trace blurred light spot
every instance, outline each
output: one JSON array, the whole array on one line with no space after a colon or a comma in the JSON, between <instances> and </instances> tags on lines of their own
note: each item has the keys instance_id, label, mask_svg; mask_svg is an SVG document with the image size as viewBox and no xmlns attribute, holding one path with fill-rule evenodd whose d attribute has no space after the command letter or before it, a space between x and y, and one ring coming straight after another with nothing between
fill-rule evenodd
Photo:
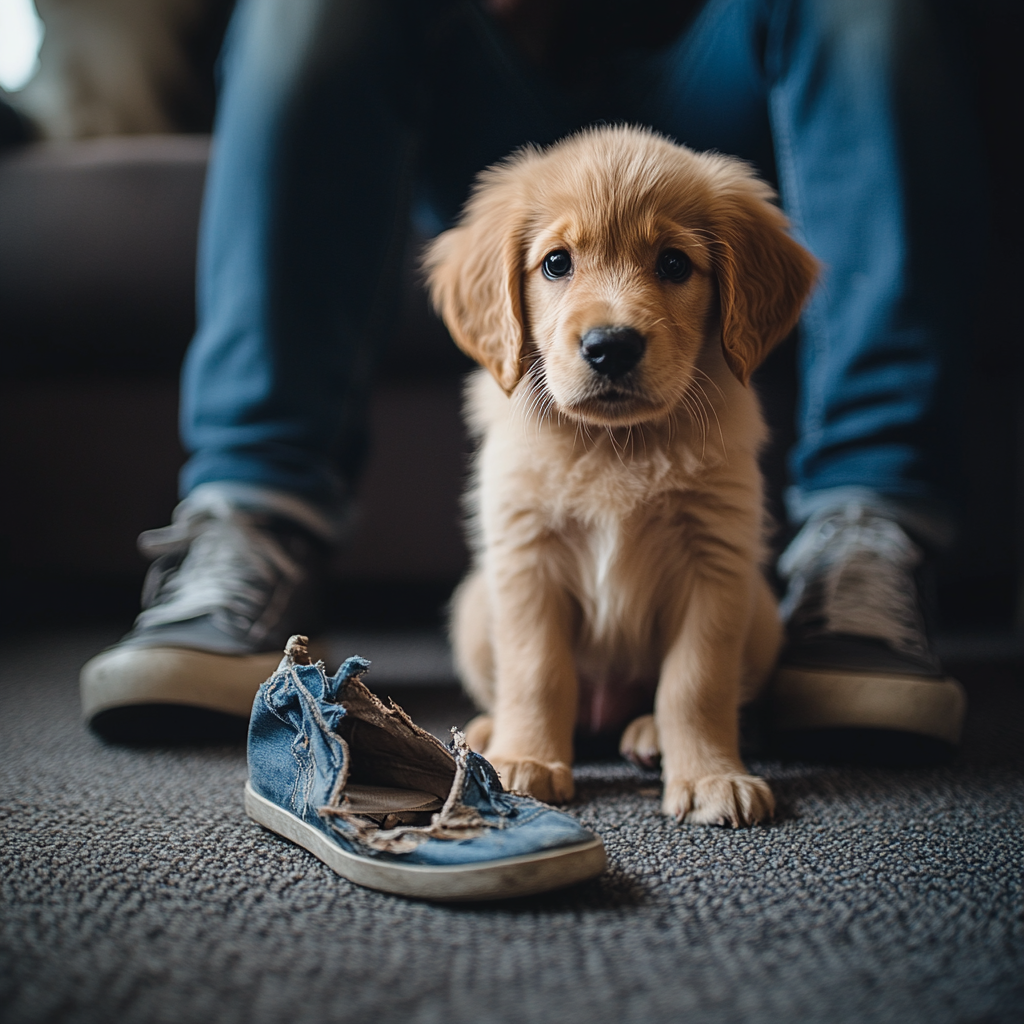
<instances>
[{"instance_id":1,"label":"blurred light spot","mask_svg":"<svg viewBox=\"0 0 1024 1024\"><path fill-rule=\"evenodd\" d=\"M43 24L39 18L32 0L0 0L0 87L11 92L21 89L31 78L38 67L38 53L43 37Z\"/></svg>"}]
</instances>

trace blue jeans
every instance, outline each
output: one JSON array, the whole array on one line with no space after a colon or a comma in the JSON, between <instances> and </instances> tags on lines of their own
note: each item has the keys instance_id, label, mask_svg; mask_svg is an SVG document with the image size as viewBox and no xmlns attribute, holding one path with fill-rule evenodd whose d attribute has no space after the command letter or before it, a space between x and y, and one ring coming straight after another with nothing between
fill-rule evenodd
<instances>
[{"instance_id":1,"label":"blue jeans","mask_svg":"<svg viewBox=\"0 0 1024 1024\"><path fill-rule=\"evenodd\" d=\"M947 72L925 0L709 0L682 33L662 46L606 54L598 73L556 83L521 59L496 25L472 3L450 0L241 0L222 56L222 91L202 223L199 272L199 327L183 371L182 430L191 457L183 472L182 489L226 479L291 492L329 509L347 502L364 453L365 394L396 292L399 257L411 216L433 231L452 223L476 172L526 141L546 143L598 119L645 123L687 145L741 155L778 187L796 234L827 268L801 322L798 442L791 456L794 510L837 488L857 488L943 516L954 493L956 391L971 315L971 254L979 223L969 118Z\"/></svg>"}]
</instances>

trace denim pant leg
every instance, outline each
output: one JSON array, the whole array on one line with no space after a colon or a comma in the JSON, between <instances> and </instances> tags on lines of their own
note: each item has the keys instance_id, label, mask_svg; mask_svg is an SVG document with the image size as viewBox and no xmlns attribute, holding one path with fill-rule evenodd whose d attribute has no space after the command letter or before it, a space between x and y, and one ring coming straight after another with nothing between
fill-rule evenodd
<instances>
[{"instance_id":1,"label":"denim pant leg","mask_svg":"<svg viewBox=\"0 0 1024 1024\"><path fill-rule=\"evenodd\" d=\"M181 434L191 457L181 476L183 495L204 484L231 482L298 495L333 513L343 513L365 451L365 397L375 350L386 331L401 268L398 258L414 196L420 223L439 231L455 218L476 172L526 141L549 142L576 126L559 102L520 77L518 63L492 22L473 3L440 0L243 0L233 19L222 59L222 87L200 237L198 329L186 359L182 387Z\"/></svg>"},{"instance_id":2,"label":"denim pant leg","mask_svg":"<svg viewBox=\"0 0 1024 1024\"><path fill-rule=\"evenodd\" d=\"M801 323L798 443L791 457L790 508L797 522L837 497L869 496L893 510L932 520L928 533L944 534L955 490L956 411L974 292L970 260L951 253L971 252L981 224L970 120L944 61L939 38L924 0L710 0L690 31L662 59L656 87L639 107L645 120L695 148L712 148L746 157L777 187L796 234L823 262L823 274Z\"/></svg>"},{"instance_id":3,"label":"denim pant leg","mask_svg":"<svg viewBox=\"0 0 1024 1024\"><path fill-rule=\"evenodd\" d=\"M299 495L325 506L340 506L363 453L364 395L382 288L397 277L398 249L407 214L414 131L403 110L415 105L400 70L415 75L408 57L416 22L391 0L243 0L232 21L222 60L222 90L201 226L198 295L198 328L183 370L181 428L191 458L182 472L182 493L212 481L237 481Z\"/></svg>"},{"instance_id":4,"label":"denim pant leg","mask_svg":"<svg viewBox=\"0 0 1024 1024\"><path fill-rule=\"evenodd\" d=\"M797 521L846 495L874 496L938 543L948 532L956 494L957 410L975 286L969 261L953 254L972 250L980 231L977 173L971 161L972 129L925 0L774 0L765 51L771 121L782 199L798 233L823 264L823 274L802 320L798 441L791 458L790 511Z\"/></svg>"},{"instance_id":5,"label":"denim pant leg","mask_svg":"<svg viewBox=\"0 0 1024 1024\"><path fill-rule=\"evenodd\" d=\"M623 118L646 125L695 150L713 150L740 157L752 164L761 176L775 185L776 180L763 51L769 14L767 0L706 0L689 29L663 51L635 64L627 90L631 104Z\"/></svg>"}]
</instances>

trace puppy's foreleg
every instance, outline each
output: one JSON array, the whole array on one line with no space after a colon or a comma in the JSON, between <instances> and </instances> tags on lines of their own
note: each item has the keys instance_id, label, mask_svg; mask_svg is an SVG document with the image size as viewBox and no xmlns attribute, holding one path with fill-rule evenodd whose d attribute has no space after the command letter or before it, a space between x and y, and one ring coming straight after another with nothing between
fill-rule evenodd
<instances>
[{"instance_id":1,"label":"puppy's foreleg","mask_svg":"<svg viewBox=\"0 0 1024 1024\"><path fill-rule=\"evenodd\" d=\"M755 580L755 594L754 609L745 644L739 702L743 704L755 698L763 687L776 663L783 639L781 622L776 600L764 578L759 573ZM661 753L655 716L649 713L632 721L624 731L619 747L620 755L647 770L655 767L660 763Z\"/></svg>"},{"instance_id":2,"label":"puppy's foreleg","mask_svg":"<svg viewBox=\"0 0 1024 1024\"><path fill-rule=\"evenodd\" d=\"M767 582L759 572L755 579L755 591L754 608L745 646L743 674L740 699L742 704L753 700L763 688L776 664L783 641L783 629L778 610L778 603Z\"/></svg>"},{"instance_id":3,"label":"puppy's foreleg","mask_svg":"<svg viewBox=\"0 0 1024 1024\"><path fill-rule=\"evenodd\" d=\"M509 569L495 568L489 579L495 676L492 733L485 754L500 774L506 787L546 801L562 802L571 798L574 790L571 768L573 731L577 712L577 683L570 634L570 609L568 597L544 571L544 554L524 557L520 551Z\"/></svg>"},{"instance_id":4,"label":"puppy's foreleg","mask_svg":"<svg viewBox=\"0 0 1024 1024\"><path fill-rule=\"evenodd\" d=\"M664 783L663 812L689 823L746 825L771 817L775 804L767 783L747 773L739 757L738 713L745 644L754 609L755 583L749 572L738 571L733 577L698 578L694 584L682 626L663 663L655 705L658 743L661 749Z\"/></svg>"},{"instance_id":5,"label":"puppy's foreleg","mask_svg":"<svg viewBox=\"0 0 1024 1024\"><path fill-rule=\"evenodd\" d=\"M494 697L494 663L491 634L491 619L487 581L482 570L474 568L456 590L452 598L449 631L456 671L467 693L482 711L492 710Z\"/></svg>"}]
</instances>

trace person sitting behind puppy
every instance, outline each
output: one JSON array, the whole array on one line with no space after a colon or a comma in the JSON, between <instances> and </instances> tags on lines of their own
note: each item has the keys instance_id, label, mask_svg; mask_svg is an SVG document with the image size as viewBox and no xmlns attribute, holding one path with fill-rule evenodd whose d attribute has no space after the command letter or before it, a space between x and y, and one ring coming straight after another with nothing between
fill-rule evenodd
<instances>
[{"instance_id":1,"label":"person sitting behind puppy","mask_svg":"<svg viewBox=\"0 0 1024 1024\"><path fill-rule=\"evenodd\" d=\"M82 671L86 714L156 699L187 703L200 688L204 706L236 711L238 682L255 690L289 634L306 629L317 571L339 536L357 482L369 375L409 218L432 234L452 224L476 173L525 143L547 144L597 120L645 125L692 148L738 155L778 188L795 234L825 268L801 322L799 438L792 455L788 510L798 534L780 559L788 640L773 694L778 733L812 750L815 738L845 736L863 758L877 756L879 735L897 739L907 759L949 748L959 737L963 701L952 700L928 638L919 583L924 561L948 541L952 527L953 357L969 330L971 290L954 278L944 226L955 222L961 241L977 221L970 194L971 156L948 144L963 107L946 71L927 8L913 0L709 0L705 4L414 0L241 0L222 55L223 82L201 231L198 328L186 360L182 386L182 437L190 456L181 476L182 500L169 527L142 535L142 549L154 558L135 628Z\"/></svg>"}]
</instances>

